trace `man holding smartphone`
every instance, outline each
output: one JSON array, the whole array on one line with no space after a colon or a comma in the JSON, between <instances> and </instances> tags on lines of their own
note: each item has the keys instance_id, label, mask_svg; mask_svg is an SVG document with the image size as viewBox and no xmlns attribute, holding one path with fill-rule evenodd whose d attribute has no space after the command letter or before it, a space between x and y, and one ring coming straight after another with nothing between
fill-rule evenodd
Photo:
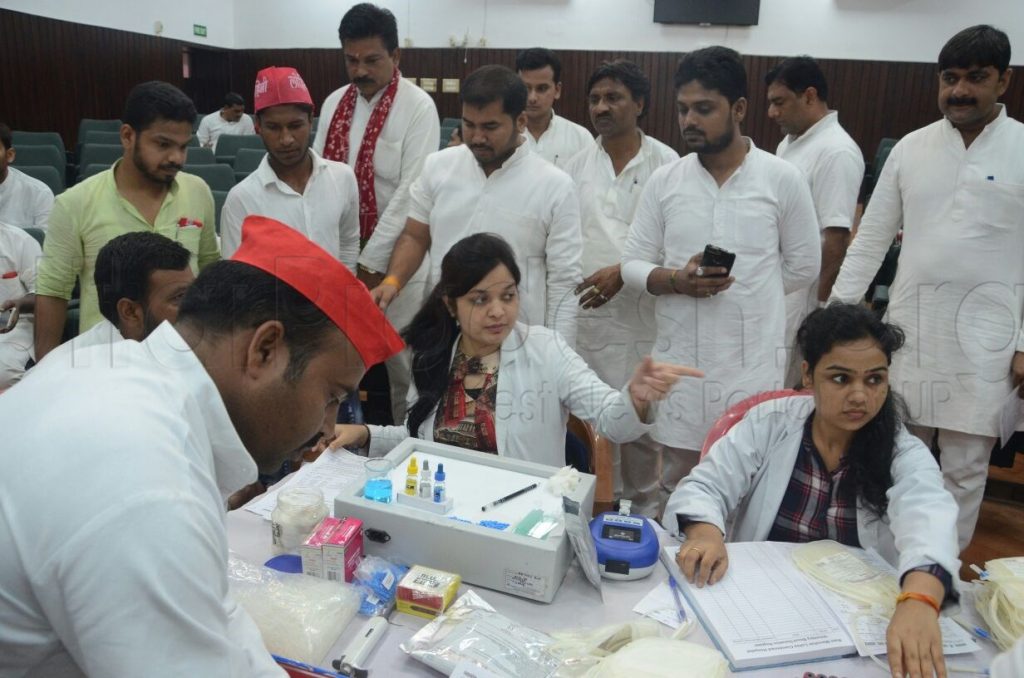
<instances>
[{"instance_id":1,"label":"man holding smartphone","mask_svg":"<svg viewBox=\"0 0 1024 678\"><path fill-rule=\"evenodd\" d=\"M820 241L810 190L797 168L757 148L739 130L747 108L746 71L737 52L720 46L690 52L681 61L674 78L680 129L691 154L656 170L645 188L623 252L622 274L627 286L645 289L656 297L657 340L652 355L655 359L694 365L705 371L706 379L677 385L656 412L653 430L621 455L624 488L631 488L634 509L652 517L660 514L671 491L697 462L706 432L727 407L753 394L781 386L785 364L785 293L808 286L817 277L820 265Z\"/></svg>"},{"instance_id":2,"label":"man holding smartphone","mask_svg":"<svg viewBox=\"0 0 1024 678\"><path fill-rule=\"evenodd\" d=\"M16 383L24 374L27 363L32 356L33 338L33 316L19 317L19 312L29 314L33 311L36 271L36 263L41 255L40 245L27 231L16 226L0 223L0 392Z\"/></svg>"}]
</instances>

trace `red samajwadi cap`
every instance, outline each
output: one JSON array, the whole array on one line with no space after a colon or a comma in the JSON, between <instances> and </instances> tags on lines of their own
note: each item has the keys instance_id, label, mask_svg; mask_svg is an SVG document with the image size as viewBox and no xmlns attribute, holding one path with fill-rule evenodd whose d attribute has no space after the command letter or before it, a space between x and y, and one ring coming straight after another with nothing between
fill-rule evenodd
<instances>
[{"instance_id":1,"label":"red samajwadi cap","mask_svg":"<svg viewBox=\"0 0 1024 678\"><path fill-rule=\"evenodd\" d=\"M258 72L254 89L254 109L257 113L264 109L272 106L288 104L301 104L313 106L311 96L303 79L296 69L289 67L267 67Z\"/></svg>"},{"instance_id":2,"label":"red samajwadi cap","mask_svg":"<svg viewBox=\"0 0 1024 678\"><path fill-rule=\"evenodd\" d=\"M404 343L381 310L377 307L364 284L346 267L322 248L308 239L303 234L279 221L264 216L250 215L243 220L241 245L230 259L253 266L288 284L309 300L335 323L354 346L367 368L383 361L402 350Z\"/></svg>"}]
</instances>

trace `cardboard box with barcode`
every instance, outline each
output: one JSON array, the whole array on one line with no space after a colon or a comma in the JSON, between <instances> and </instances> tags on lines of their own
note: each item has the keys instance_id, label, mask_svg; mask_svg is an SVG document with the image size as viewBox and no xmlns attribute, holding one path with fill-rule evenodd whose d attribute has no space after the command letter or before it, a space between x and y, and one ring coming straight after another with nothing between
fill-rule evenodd
<instances>
[{"instance_id":1,"label":"cardboard box with barcode","mask_svg":"<svg viewBox=\"0 0 1024 678\"><path fill-rule=\"evenodd\" d=\"M453 600L461 582L459 575L415 564L403 577L397 588L396 605L398 611L426 618L433 618L444 611Z\"/></svg>"},{"instance_id":2,"label":"cardboard box with barcode","mask_svg":"<svg viewBox=\"0 0 1024 678\"><path fill-rule=\"evenodd\" d=\"M562 517L562 499L546 489L546 482L559 468L411 438L400 443L387 456L395 468L391 471L392 486L400 492L404 487L409 457L415 455L420 468L425 459L433 470L439 462L445 466L447 494L455 499L451 513L440 515L395 502L383 503L365 499L360 483L350 484L335 496L335 515L356 517L363 522L364 552L395 562L417 564L458 574L467 583L547 603L553 599L569 567L574 552L562 523L543 539L513 533L514 526L535 508ZM589 509L593 503L595 476L581 473L581 481L569 496ZM484 512L482 506L535 484L535 488Z\"/></svg>"},{"instance_id":3,"label":"cardboard box with barcode","mask_svg":"<svg viewBox=\"0 0 1024 678\"><path fill-rule=\"evenodd\" d=\"M299 548L304 574L330 580L351 582L356 568L363 555L362 523L358 519L347 517L341 519L327 516Z\"/></svg>"}]
</instances>

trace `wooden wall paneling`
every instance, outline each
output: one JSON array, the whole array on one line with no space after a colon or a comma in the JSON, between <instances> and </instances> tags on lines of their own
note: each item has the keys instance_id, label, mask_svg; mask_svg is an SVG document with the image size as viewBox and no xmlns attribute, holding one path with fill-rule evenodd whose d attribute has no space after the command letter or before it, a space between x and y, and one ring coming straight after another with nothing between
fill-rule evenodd
<instances>
[{"instance_id":1,"label":"wooden wall paneling","mask_svg":"<svg viewBox=\"0 0 1024 678\"><path fill-rule=\"evenodd\" d=\"M0 42L0 80L3 84L4 104L0 117L13 128L32 131L58 131L69 149L74 147L80 118L117 118L121 116L125 96L134 85L147 80L165 80L185 89L182 67L181 51L188 43L151 36L61 21L8 10L0 10L0 23L4 28L4 38Z\"/></svg>"},{"instance_id":2,"label":"wooden wall paneling","mask_svg":"<svg viewBox=\"0 0 1024 678\"><path fill-rule=\"evenodd\" d=\"M293 66L301 72L317 105L347 81L340 48L310 49L221 50L174 40L71 23L0 9L5 38L0 43L0 80L3 84L4 104L0 117L16 129L60 131L68 147L73 147L81 117L119 118L127 91L141 80L164 79L192 93L201 109L215 110L224 91L234 90L246 97L251 111L252 88L257 70L270 65ZM822 59L821 64L830 82L832 105L840 111L841 120L870 163L881 137L898 137L938 119L936 65L917 63ZM637 62L651 78L652 94L647 117L640 123L646 133L682 151L676 117L672 80L681 52L627 52L567 50L559 52L563 62L563 96L556 110L590 129L584 87L590 73L603 60L624 57ZM500 63L513 67L517 49L410 48L402 51L401 68L406 76L461 79L483 64ZM743 57L749 73L749 107L744 129L760 148L772 151L782 136L778 128L767 116L763 76L780 58L751 55ZM1003 100L1012 118L1024 117L1024 73L1017 72ZM182 74L181 52L185 46L202 54L198 66L207 63L209 70L198 74L203 82L185 83ZM432 93L441 117L461 117L458 94Z\"/></svg>"}]
</instances>

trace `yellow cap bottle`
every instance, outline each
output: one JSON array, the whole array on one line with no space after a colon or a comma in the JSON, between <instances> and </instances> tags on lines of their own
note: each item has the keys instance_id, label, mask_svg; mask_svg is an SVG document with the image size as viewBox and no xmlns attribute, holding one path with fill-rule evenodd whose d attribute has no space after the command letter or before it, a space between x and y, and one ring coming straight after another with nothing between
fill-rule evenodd
<instances>
[{"instance_id":1,"label":"yellow cap bottle","mask_svg":"<svg viewBox=\"0 0 1024 678\"><path fill-rule=\"evenodd\" d=\"M418 480L418 470L416 458L413 455L410 459L407 469L407 477L404 490L405 494L414 496L417 494Z\"/></svg>"}]
</instances>

